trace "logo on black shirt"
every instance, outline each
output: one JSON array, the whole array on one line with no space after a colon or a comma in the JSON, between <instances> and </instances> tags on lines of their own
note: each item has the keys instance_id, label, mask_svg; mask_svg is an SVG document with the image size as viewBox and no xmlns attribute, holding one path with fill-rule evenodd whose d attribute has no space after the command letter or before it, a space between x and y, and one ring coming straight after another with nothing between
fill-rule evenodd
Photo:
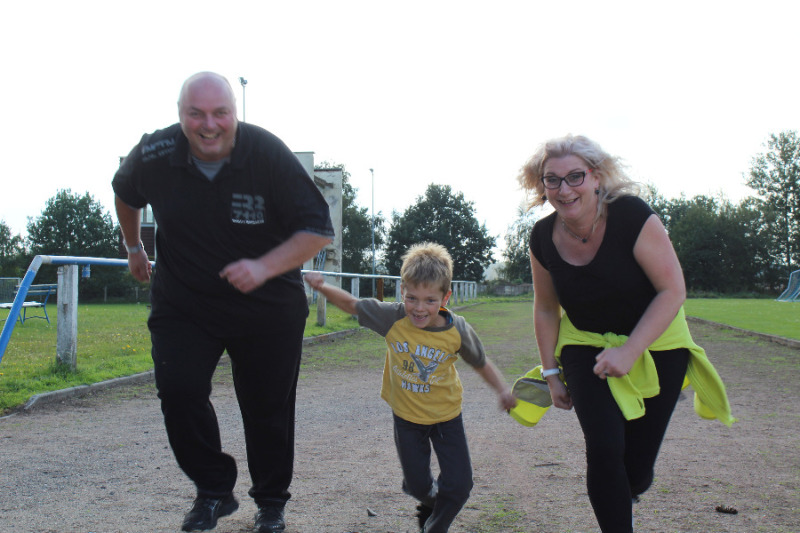
<instances>
[{"instance_id":1,"label":"logo on black shirt","mask_svg":"<svg viewBox=\"0 0 800 533\"><path fill-rule=\"evenodd\" d=\"M146 145L141 146L142 161L145 162L170 154L175 150L175 139L162 139Z\"/></svg>"},{"instance_id":2,"label":"logo on black shirt","mask_svg":"<svg viewBox=\"0 0 800 533\"><path fill-rule=\"evenodd\" d=\"M233 193L231 204L231 222L238 224L263 224L265 221L265 201L263 197L259 195L253 195L238 193Z\"/></svg>"}]
</instances>

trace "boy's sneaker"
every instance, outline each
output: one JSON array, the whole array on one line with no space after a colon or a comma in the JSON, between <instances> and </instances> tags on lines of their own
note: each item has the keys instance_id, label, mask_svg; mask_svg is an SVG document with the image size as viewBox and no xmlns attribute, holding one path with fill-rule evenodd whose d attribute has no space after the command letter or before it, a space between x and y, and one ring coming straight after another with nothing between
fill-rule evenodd
<instances>
[{"instance_id":1,"label":"boy's sneaker","mask_svg":"<svg viewBox=\"0 0 800 533\"><path fill-rule=\"evenodd\" d=\"M431 515L434 509L423 504L418 504L416 508L417 512L416 516L417 516L420 528L421 528L421 533L424 533L425 529L425 524L427 520Z\"/></svg>"}]
</instances>

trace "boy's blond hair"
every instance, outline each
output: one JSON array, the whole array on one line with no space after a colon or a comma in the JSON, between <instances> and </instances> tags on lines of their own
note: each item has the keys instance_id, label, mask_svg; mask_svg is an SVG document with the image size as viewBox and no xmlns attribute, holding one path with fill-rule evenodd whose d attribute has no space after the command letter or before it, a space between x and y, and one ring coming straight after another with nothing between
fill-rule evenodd
<instances>
[{"instance_id":1,"label":"boy's blond hair","mask_svg":"<svg viewBox=\"0 0 800 533\"><path fill-rule=\"evenodd\" d=\"M453 273L453 263L452 258L446 248L439 244L430 242L423 242L411 246L402 257L402 265L400 274L402 283L409 285L430 285L439 286L445 296L450 290Z\"/></svg>"}]
</instances>

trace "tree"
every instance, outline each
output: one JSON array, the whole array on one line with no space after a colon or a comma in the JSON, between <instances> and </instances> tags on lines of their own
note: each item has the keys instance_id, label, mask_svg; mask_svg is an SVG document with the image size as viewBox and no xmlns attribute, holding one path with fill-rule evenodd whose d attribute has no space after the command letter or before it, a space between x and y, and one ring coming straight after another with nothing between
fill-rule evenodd
<instances>
[{"instance_id":1,"label":"tree","mask_svg":"<svg viewBox=\"0 0 800 533\"><path fill-rule=\"evenodd\" d=\"M399 274L403 255L411 245L425 241L435 242L447 248L454 259L454 279L469 281L481 281L485 270L492 260L492 249L495 244L495 238L490 236L485 225L479 224L475 215L474 204L465 200L462 192L454 194L450 186L430 184L423 197L418 197L416 204L406 209L403 214L393 213L385 256L385 264L391 274Z\"/></svg>"},{"instance_id":2,"label":"tree","mask_svg":"<svg viewBox=\"0 0 800 533\"><path fill-rule=\"evenodd\" d=\"M664 222L683 269L687 289L693 292L703 292L728 293L762 291L769 288L772 279L769 255L766 250L762 232L764 219L748 200L735 207L727 199L696 196L690 199L682 197L659 203L659 215Z\"/></svg>"},{"instance_id":3,"label":"tree","mask_svg":"<svg viewBox=\"0 0 800 533\"><path fill-rule=\"evenodd\" d=\"M45 208L36 220L29 220L27 227L30 250L33 255L53 255L103 257L117 258L119 247L119 229L108 212L88 192L83 195L73 194L70 189L59 190L55 196L47 200ZM80 291L81 296L96 297L102 294L103 287L111 285L125 284L126 269L115 267L102 268L92 267L92 278L81 284Z\"/></svg>"},{"instance_id":4,"label":"tree","mask_svg":"<svg viewBox=\"0 0 800 533\"><path fill-rule=\"evenodd\" d=\"M768 151L753 158L751 170L746 181L748 186L756 190L764 202L762 207L776 211L778 216L775 220L777 255L783 267L793 271L800 263L800 139L795 131L786 131L776 135L772 134L766 144Z\"/></svg>"},{"instance_id":5,"label":"tree","mask_svg":"<svg viewBox=\"0 0 800 533\"><path fill-rule=\"evenodd\" d=\"M786 278L785 271L775 257L775 251L779 249L774 228L779 217L776 211L760 199L753 197L744 199L739 205L734 208L734 218L743 232L742 237L742 246L740 250L740 262L745 268L750 267L754 273L751 279L754 289L760 292L773 292L781 290L785 286ZM742 256L749 259L741 262Z\"/></svg>"},{"instance_id":6,"label":"tree","mask_svg":"<svg viewBox=\"0 0 800 533\"><path fill-rule=\"evenodd\" d=\"M10 227L6 224L4 220L0 220L0 277L23 277L25 268L26 252L24 246L24 241L20 235L12 235Z\"/></svg>"},{"instance_id":7,"label":"tree","mask_svg":"<svg viewBox=\"0 0 800 533\"><path fill-rule=\"evenodd\" d=\"M653 185L648 183L643 185L641 196L644 201L650 206L662 221L665 227L668 227L670 222L669 218L672 202L668 200L658 192L657 188Z\"/></svg>"},{"instance_id":8,"label":"tree","mask_svg":"<svg viewBox=\"0 0 800 533\"><path fill-rule=\"evenodd\" d=\"M529 251L530 235L537 216L534 210L526 211L521 205L518 209L518 218L510 227L504 238L506 245L503 254L505 265L502 270L502 275L505 280L516 283L531 283L531 273Z\"/></svg>"},{"instance_id":9,"label":"tree","mask_svg":"<svg viewBox=\"0 0 800 533\"><path fill-rule=\"evenodd\" d=\"M720 289L720 251L717 245L719 237L716 233L716 205L713 199L702 196L689 200L683 196L674 202L668 211L667 219L671 222L668 230L674 248L683 268L687 288L696 291L714 291Z\"/></svg>"}]
</instances>

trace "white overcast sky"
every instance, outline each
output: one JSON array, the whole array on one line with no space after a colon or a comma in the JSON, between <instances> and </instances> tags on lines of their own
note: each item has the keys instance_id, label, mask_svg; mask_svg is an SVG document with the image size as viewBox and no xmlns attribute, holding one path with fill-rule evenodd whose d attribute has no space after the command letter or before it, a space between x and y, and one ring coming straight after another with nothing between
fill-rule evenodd
<instances>
[{"instance_id":1,"label":"white overcast sky","mask_svg":"<svg viewBox=\"0 0 800 533\"><path fill-rule=\"evenodd\" d=\"M28 217L36 217L60 188L91 194L111 211L114 199L110 184L120 155L126 155L142 134L177 122L176 100L183 80L197 71L213 69L233 82L242 119L241 76L248 80L245 97L246 120L271 130L296 151L314 151L316 160L344 163L359 191L358 203L370 209L374 168L375 212L403 211L433 183L450 185L475 204L477 215L500 243L523 198L516 181L517 171L541 141L567 133L586 134L626 161L635 180L653 183L667 198L721 193L736 202L750 193L742 179L771 133L800 129L799 36L800 2L790 1L502 1L241 1L70 1L9 2L1 9L3 123L0 134L3 159L0 216L14 232L24 234Z\"/></svg>"}]
</instances>

